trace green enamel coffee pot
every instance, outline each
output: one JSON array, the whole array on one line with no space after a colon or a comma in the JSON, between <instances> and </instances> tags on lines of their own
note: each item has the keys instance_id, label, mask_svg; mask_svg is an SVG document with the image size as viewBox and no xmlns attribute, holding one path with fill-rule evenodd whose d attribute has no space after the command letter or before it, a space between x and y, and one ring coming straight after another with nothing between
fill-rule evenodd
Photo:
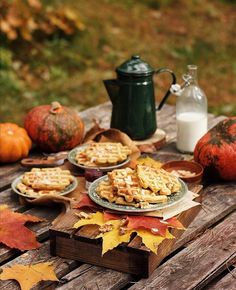
<instances>
[{"instance_id":1,"label":"green enamel coffee pot","mask_svg":"<svg viewBox=\"0 0 236 290\"><path fill-rule=\"evenodd\" d=\"M176 78L173 72L167 68L153 69L150 65L145 62L138 56L134 54L131 59L125 62L116 68L117 78L118 79L104 80L104 84L111 100L112 104L111 128L115 128L124 132L135 140L140 140L148 138L155 132L157 127L156 116L156 110L160 110L170 94L169 88L159 105L156 109L153 78L154 74L165 73L170 73L172 77L172 84L175 84Z\"/></svg>"}]
</instances>

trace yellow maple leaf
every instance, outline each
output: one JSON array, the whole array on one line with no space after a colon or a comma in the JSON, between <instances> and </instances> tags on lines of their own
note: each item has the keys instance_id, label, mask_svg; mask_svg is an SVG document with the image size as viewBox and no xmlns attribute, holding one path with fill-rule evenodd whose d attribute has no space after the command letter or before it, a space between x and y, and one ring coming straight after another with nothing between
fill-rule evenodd
<instances>
[{"instance_id":1,"label":"yellow maple leaf","mask_svg":"<svg viewBox=\"0 0 236 290\"><path fill-rule=\"evenodd\" d=\"M147 157L141 157L137 160L137 164L149 166L157 169L160 169L163 164L164 163L159 162L161 161L153 160L155 159L148 157L150 156L145 156Z\"/></svg>"},{"instance_id":2,"label":"yellow maple leaf","mask_svg":"<svg viewBox=\"0 0 236 290\"><path fill-rule=\"evenodd\" d=\"M40 281L49 281L47 280L54 281L58 281L58 280L55 274L53 265L49 262L44 262L46 263L41 263L28 265L24 265L16 264L9 268L4 268L2 273L0 275L0 279L3 280L13 279L17 281L18 281L22 290L29 290Z\"/></svg>"},{"instance_id":3,"label":"yellow maple leaf","mask_svg":"<svg viewBox=\"0 0 236 290\"><path fill-rule=\"evenodd\" d=\"M139 237L140 236L142 239L143 244L153 252L156 254L157 254L157 251L158 247L163 240L166 239L171 239L175 238L167 229L166 234L166 236L165 237L157 235L152 234L150 231L143 229L142 229L135 230L135 231Z\"/></svg>"},{"instance_id":4,"label":"yellow maple leaf","mask_svg":"<svg viewBox=\"0 0 236 290\"><path fill-rule=\"evenodd\" d=\"M133 231L132 230L128 230L125 234L121 235L120 236L120 232L121 220L111 220L105 224L109 224L113 226L113 228L112 230L101 234L96 237L99 238L101 237L103 239L102 248L102 255L103 255L108 251L116 247L120 244L124 242L129 242L130 238L131 235Z\"/></svg>"},{"instance_id":5,"label":"yellow maple leaf","mask_svg":"<svg viewBox=\"0 0 236 290\"><path fill-rule=\"evenodd\" d=\"M100 225L100 226L105 224L103 213L99 212L95 212L97 213L91 214L92 215L88 217L90 218L83 218L81 219L73 225L73 228L78 228L84 225L94 224L96 225Z\"/></svg>"}]
</instances>

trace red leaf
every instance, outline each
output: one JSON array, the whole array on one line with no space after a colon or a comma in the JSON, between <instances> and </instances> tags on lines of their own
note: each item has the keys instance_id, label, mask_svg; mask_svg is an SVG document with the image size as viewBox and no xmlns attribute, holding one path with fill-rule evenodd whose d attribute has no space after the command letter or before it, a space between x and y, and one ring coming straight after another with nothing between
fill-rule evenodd
<instances>
[{"instance_id":1,"label":"red leaf","mask_svg":"<svg viewBox=\"0 0 236 290\"><path fill-rule=\"evenodd\" d=\"M82 197L78 203L73 206L73 208L78 209L85 207L87 207L93 209L97 209L99 208L96 203L93 202L88 195L89 194L84 193L82 196Z\"/></svg>"},{"instance_id":2,"label":"red leaf","mask_svg":"<svg viewBox=\"0 0 236 290\"><path fill-rule=\"evenodd\" d=\"M120 220L125 217L124 215L112 214L105 211L104 214L104 219L105 221L114 220Z\"/></svg>"},{"instance_id":3,"label":"red leaf","mask_svg":"<svg viewBox=\"0 0 236 290\"><path fill-rule=\"evenodd\" d=\"M128 221L128 226L126 226L130 229L138 229L143 228L149 230L154 234L163 236L164 237L165 237L167 228L167 224L160 222L160 218L141 216L129 216L127 217Z\"/></svg>"},{"instance_id":4,"label":"red leaf","mask_svg":"<svg viewBox=\"0 0 236 290\"><path fill-rule=\"evenodd\" d=\"M6 245L11 248L16 248L20 250L27 250L34 249L40 247L40 244L36 240L35 234L30 230L23 225L27 222L39 222L43 220L34 216L21 214L20 213L16 213L7 208L3 208L5 209L0 209L0 242Z\"/></svg>"},{"instance_id":5,"label":"red leaf","mask_svg":"<svg viewBox=\"0 0 236 290\"><path fill-rule=\"evenodd\" d=\"M170 218L164 221L165 220L159 220L163 223L166 223L168 227L170 227L180 229L185 229L185 228L182 224L176 217L171 217L173 218Z\"/></svg>"}]
</instances>

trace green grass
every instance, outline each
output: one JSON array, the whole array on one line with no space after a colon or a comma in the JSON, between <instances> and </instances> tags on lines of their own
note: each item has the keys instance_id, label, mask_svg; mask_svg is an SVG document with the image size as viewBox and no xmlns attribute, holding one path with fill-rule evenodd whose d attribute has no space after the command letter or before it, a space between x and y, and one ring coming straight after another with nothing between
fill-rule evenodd
<instances>
[{"instance_id":1,"label":"green grass","mask_svg":"<svg viewBox=\"0 0 236 290\"><path fill-rule=\"evenodd\" d=\"M236 84L235 80L236 72L236 48L235 27L235 1L213 1L207 0L203 2L199 0L192 1L184 0L145 0L141 1L129 0L116 1L112 0L102 0L76 1L68 0L65 5L71 5L85 25L85 29L70 36L58 32L51 36L42 38L36 37L32 43L17 41L12 43L1 37L0 44L0 122L10 121L22 124L24 116L31 107L57 100L67 106L82 110L109 100L103 85L103 79L115 77L115 68L134 54L138 54L155 68L165 66L175 71L178 82L182 82L181 77L186 71L187 64L196 64L199 68L199 84L208 97L209 111L217 114L236 115ZM157 89L157 101L166 89L169 82L168 77L164 76L155 81ZM46 5L65 3L65 1L55 1L49 0ZM172 96L168 102L174 104L176 98Z\"/></svg>"}]
</instances>

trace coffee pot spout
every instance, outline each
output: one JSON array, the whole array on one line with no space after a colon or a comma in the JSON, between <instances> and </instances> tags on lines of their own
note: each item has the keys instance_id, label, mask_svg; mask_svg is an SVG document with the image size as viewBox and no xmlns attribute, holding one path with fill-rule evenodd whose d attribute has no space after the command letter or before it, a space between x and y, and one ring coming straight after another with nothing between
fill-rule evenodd
<instances>
[{"instance_id":1,"label":"coffee pot spout","mask_svg":"<svg viewBox=\"0 0 236 290\"><path fill-rule=\"evenodd\" d=\"M119 95L119 89L120 87L117 80L115 79L111 79L107 80L103 80L103 82L104 84L111 101L114 104L115 103Z\"/></svg>"}]
</instances>

